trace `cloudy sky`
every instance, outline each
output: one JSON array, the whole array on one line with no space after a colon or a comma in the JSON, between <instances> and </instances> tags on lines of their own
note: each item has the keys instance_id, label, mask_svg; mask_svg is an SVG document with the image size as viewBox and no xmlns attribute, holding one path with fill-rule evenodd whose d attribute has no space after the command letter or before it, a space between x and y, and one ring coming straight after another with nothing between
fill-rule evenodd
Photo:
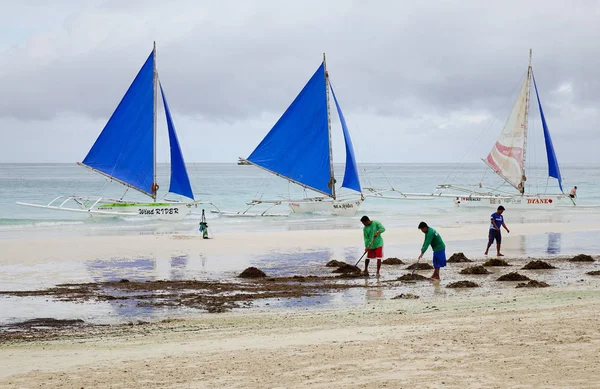
<instances>
[{"instance_id":1,"label":"cloudy sky","mask_svg":"<svg viewBox=\"0 0 600 389\"><path fill-rule=\"evenodd\" d=\"M476 162L487 154L501 130L526 73L529 48L533 49L534 71L560 162L599 163L600 89L600 1L510 0L489 1L447 0L432 1L272 0L170 0L0 0L0 162L81 162L156 42L158 74L167 94L187 162L231 162L249 155L318 67L326 51L328 71L352 134L359 162ZM530 143L543 150L538 109L532 110ZM166 128L160 122L159 162L167 162ZM340 128L334 127L335 160L343 161Z\"/></svg>"}]
</instances>

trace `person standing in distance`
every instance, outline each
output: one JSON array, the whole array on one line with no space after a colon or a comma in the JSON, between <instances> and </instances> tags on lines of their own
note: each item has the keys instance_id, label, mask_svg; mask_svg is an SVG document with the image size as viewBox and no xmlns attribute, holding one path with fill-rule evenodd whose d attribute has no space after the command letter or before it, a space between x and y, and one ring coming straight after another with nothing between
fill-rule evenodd
<instances>
[{"instance_id":1,"label":"person standing in distance","mask_svg":"<svg viewBox=\"0 0 600 389\"><path fill-rule=\"evenodd\" d=\"M577 186L574 186L571 190L569 195L571 199L572 198L575 198L577 195Z\"/></svg>"},{"instance_id":2,"label":"person standing in distance","mask_svg":"<svg viewBox=\"0 0 600 389\"><path fill-rule=\"evenodd\" d=\"M425 222L421 222L418 227L425 235L425 237L420 256L417 258L421 259L428 248L430 244L433 252L433 262L434 272L430 279L433 281L441 281L439 271L441 267L445 267L446 265L445 245L439 233L432 228L428 226Z\"/></svg>"},{"instance_id":3,"label":"person standing in distance","mask_svg":"<svg viewBox=\"0 0 600 389\"><path fill-rule=\"evenodd\" d=\"M497 211L491 215L491 222L489 230L488 244L484 255L488 255L489 250L495 239L497 248L497 256L503 256L500 251L502 238L501 235L501 231L500 227L504 227L508 234L510 231L506 226L502 215L505 209L501 204L497 209Z\"/></svg>"},{"instance_id":4,"label":"person standing in distance","mask_svg":"<svg viewBox=\"0 0 600 389\"><path fill-rule=\"evenodd\" d=\"M381 234L386 230L380 222L374 220L370 220L368 216L364 216L360 219L363 225L363 233L365 248L365 252L367 252L367 257L365 260L365 267L364 274L368 274L368 267L371 259L377 259L376 275L379 276L383 254L383 240Z\"/></svg>"}]
</instances>

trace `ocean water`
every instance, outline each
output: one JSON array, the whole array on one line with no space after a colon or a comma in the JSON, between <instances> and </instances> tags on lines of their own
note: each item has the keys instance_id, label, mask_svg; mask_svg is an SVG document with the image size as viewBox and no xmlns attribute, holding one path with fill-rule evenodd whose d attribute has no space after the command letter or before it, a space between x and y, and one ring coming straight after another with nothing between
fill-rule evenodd
<instances>
[{"instance_id":1,"label":"ocean water","mask_svg":"<svg viewBox=\"0 0 600 389\"><path fill-rule=\"evenodd\" d=\"M487 222L491 209L456 209L451 198L438 198L431 200L397 200L368 197L355 217L339 217L324 215L291 215L287 217L240 218L221 216L210 211L216 209L208 204L201 206L182 222L166 222L143 216L130 218L97 216L19 206L16 201L44 204L61 195L104 196L148 201L147 197L74 164L0 164L0 238L19 236L24 233L45 235L64 234L182 233L196 232L202 208L206 210L212 232L239 231L346 228L359 227L358 218L364 214L395 226L412 226L422 220L437 226ZM223 211L240 211L246 208L246 202L253 199L301 198L315 194L252 166L229 164L189 164L188 170L196 199L211 202ZM392 187L401 192L434 192L437 184L443 183L476 185L482 181L485 185L510 191L510 187L481 164L359 164L362 186L386 189ZM562 169L566 192L574 185L578 186L578 207L558 209L551 211L505 211L506 222L543 222L596 221L600 215L600 208L587 207L600 204L600 166L564 165ZM545 178L546 167L529 168L528 192L541 193L558 193L557 180ZM168 165L158 165L158 180L161 185L161 196L168 187ZM335 165L338 182L342 182L343 165ZM288 213L286 204L274 208L271 212ZM263 211L266 206L257 206L256 211Z\"/></svg>"}]
</instances>

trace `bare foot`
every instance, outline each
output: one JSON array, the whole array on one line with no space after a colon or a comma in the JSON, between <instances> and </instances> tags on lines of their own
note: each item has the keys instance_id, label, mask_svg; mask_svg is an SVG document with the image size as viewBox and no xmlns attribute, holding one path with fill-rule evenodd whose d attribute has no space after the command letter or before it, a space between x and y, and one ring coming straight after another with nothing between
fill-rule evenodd
<instances>
[{"instance_id":1,"label":"bare foot","mask_svg":"<svg viewBox=\"0 0 600 389\"><path fill-rule=\"evenodd\" d=\"M378 273L376 273L376 278L379 278L380 276L380 274Z\"/></svg>"},{"instance_id":2,"label":"bare foot","mask_svg":"<svg viewBox=\"0 0 600 389\"><path fill-rule=\"evenodd\" d=\"M484 255L488 255L488 251L487 250L484 254Z\"/></svg>"},{"instance_id":3,"label":"bare foot","mask_svg":"<svg viewBox=\"0 0 600 389\"><path fill-rule=\"evenodd\" d=\"M439 282L442 280L439 278L430 277L429 280L431 280L433 282Z\"/></svg>"},{"instance_id":4,"label":"bare foot","mask_svg":"<svg viewBox=\"0 0 600 389\"><path fill-rule=\"evenodd\" d=\"M503 254L499 253L498 252L497 256L505 256Z\"/></svg>"}]
</instances>

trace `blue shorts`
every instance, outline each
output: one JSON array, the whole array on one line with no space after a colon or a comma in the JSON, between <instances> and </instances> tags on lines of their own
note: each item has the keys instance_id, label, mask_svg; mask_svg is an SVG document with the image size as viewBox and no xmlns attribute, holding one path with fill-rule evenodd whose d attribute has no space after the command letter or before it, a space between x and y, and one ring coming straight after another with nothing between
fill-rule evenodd
<instances>
[{"instance_id":1,"label":"blue shorts","mask_svg":"<svg viewBox=\"0 0 600 389\"><path fill-rule=\"evenodd\" d=\"M433 264L434 268L438 268L445 267L446 265L446 257L445 250L441 250L433 253Z\"/></svg>"},{"instance_id":2,"label":"blue shorts","mask_svg":"<svg viewBox=\"0 0 600 389\"><path fill-rule=\"evenodd\" d=\"M493 244L493 243L495 239L497 244L501 244L502 236L501 238L501 233L500 231L493 228L489 230L489 238L488 243L489 245Z\"/></svg>"}]
</instances>

